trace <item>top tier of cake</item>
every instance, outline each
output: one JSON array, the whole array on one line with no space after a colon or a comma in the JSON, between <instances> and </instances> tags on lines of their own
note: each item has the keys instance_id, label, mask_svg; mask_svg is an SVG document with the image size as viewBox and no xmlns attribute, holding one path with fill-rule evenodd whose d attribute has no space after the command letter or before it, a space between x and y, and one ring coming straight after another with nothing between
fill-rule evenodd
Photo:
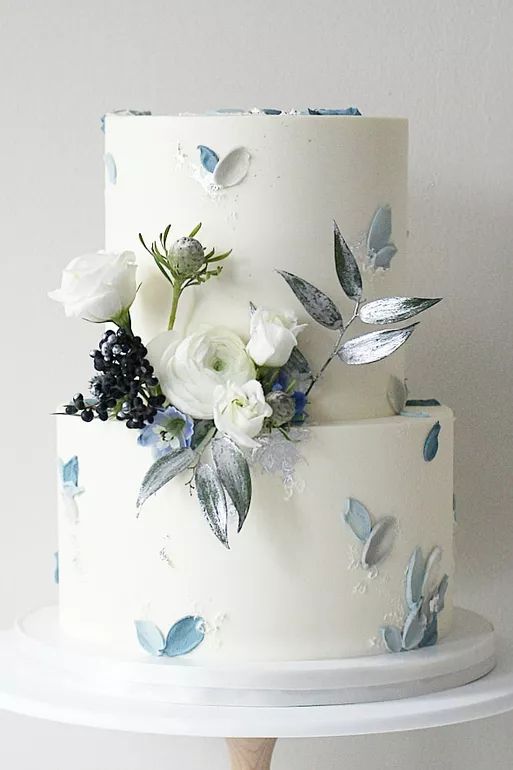
<instances>
[{"instance_id":1,"label":"top tier of cake","mask_svg":"<svg viewBox=\"0 0 513 770\"><path fill-rule=\"evenodd\" d=\"M149 243L171 222L174 238L188 234L198 222L204 223L199 237L206 247L215 245L218 251L233 250L221 276L201 288L185 292L176 329L185 333L205 323L228 326L247 337L249 303L270 308L294 310L302 322L311 321L275 269L287 270L311 282L332 297L348 319L352 309L337 283L333 257L333 219L362 265L365 298L415 293L406 279L407 123L405 119L294 115L150 116L108 116L106 120L106 250L111 251L134 250L138 256L140 292L134 307L134 327L146 342L165 328L170 304L168 286L139 242L139 231ZM372 366L345 366L342 373L335 362L318 387L315 402L309 411L312 419L320 423L391 415L386 393L391 373L403 378L402 350ZM301 348L315 370L325 361L335 342L327 331L312 321L301 337ZM392 231L375 226L370 250L368 244L369 228L378 210L391 211ZM356 322L355 333L363 333Z\"/></svg>"}]
</instances>

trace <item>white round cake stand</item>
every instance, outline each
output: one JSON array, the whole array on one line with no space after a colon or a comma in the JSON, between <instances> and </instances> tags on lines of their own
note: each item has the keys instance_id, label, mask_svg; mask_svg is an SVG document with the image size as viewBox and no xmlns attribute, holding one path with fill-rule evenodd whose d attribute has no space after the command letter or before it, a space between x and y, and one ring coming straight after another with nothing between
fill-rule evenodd
<instances>
[{"instance_id":1,"label":"white round cake stand","mask_svg":"<svg viewBox=\"0 0 513 770\"><path fill-rule=\"evenodd\" d=\"M0 632L0 708L16 713L73 725L150 734L227 738L233 770L269 770L275 742L280 737L330 737L395 732L446 726L499 715L513 709L513 643L498 638L496 642L497 665L489 674L474 682L440 692L395 700L344 705L304 706L246 706L181 705L157 698L147 699L129 682L125 692L117 690L114 695L105 691L104 683L89 669L86 677L76 678L55 658L47 663L21 645L18 630Z\"/></svg>"}]
</instances>

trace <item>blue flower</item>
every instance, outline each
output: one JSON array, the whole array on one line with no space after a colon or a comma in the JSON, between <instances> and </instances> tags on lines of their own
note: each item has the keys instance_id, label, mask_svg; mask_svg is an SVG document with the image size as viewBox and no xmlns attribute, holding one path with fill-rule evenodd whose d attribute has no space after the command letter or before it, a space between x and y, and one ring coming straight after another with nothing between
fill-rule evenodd
<instances>
[{"instance_id":1,"label":"blue flower","mask_svg":"<svg viewBox=\"0 0 513 770\"><path fill-rule=\"evenodd\" d=\"M148 425L140 431L138 442L141 447L152 447L154 455L157 459L173 449L182 448L190 446L194 430L194 422L191 417L171 406L164 409L159 410L152 424Z\"/></svg>"},{"instance_id":2,"label":"blue flower","mask_svg":"<svg viewBox=\"0 0 513 770\"><path fill-rule=\"evenodd\" d=\"M292 390L291 393L295 401L295 414L292 423L297 424L304 422L306 415L305 410L307 403L307 396L303 391L297 390ZM279 373L277 378L273 384L272 389L273 392L282 391L290 392L289 388L290 384L289 378L285 372L282 369Z\"/></svg>"}]
</instances>

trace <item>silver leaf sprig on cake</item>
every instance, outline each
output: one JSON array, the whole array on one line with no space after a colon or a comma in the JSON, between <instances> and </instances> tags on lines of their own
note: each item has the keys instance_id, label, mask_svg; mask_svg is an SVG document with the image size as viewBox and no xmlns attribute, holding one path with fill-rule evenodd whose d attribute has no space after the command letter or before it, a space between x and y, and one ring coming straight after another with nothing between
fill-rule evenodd
<instances>
[{"instance_id":1,"label":"silver leaf sprig on cake","mask_svg":"<svg viewBox=\"0 0 513 770\"><path fill-rule=\"evenodd\" d=\"M400 328L373 331L344 341L347 332L357 319L364 324L381 325L400 323L416 316L439 302L441 298L387 297L366 302L363 297L363 285L361 273L355 257L334 220L333 225L335 270L343 292L354 304L348 321L344 323L342 313L331 297L306 280L286 271L278 270L306 311L314 320L329 330L337 332L338 337L331 354L311 381L306 392L307 396L335 358L348 365L361 365L375 363L389 356L401 347L411 336L417 323ZM390 237L387 213L378 217L374 224L375 238ZM392 398L397 402L397 393Z\"/></svg>"}]
</instances>

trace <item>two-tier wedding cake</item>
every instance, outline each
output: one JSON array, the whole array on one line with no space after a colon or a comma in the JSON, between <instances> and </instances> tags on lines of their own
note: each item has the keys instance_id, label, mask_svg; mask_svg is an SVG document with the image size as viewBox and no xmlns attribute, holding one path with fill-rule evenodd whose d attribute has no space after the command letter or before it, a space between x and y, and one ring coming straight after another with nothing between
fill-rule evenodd
<instances>
[{"instance_id":1,"label":"two-tier wedding cake","mask_svg":"<svg viewBox=\"0 0 513 770\"><path fill-rule=\"evenodd\" d=\"M352 110L259 110L196 116L155 116L126 112L105 117L106 251L73 259L64 272L62 287L51 295L64 303L67 314L107 325L92 356L91 386L65 404L58 419L60 621L66 635L127 655L182 656L201 663L300 661L395 653L433 645L451 629L453 570L453 414L434 400L408 400L403 361L420 315L439 300L416 297L415 270L407 270L407 122L403 119L362 117Z\"/></svg>"}]
</instances>

